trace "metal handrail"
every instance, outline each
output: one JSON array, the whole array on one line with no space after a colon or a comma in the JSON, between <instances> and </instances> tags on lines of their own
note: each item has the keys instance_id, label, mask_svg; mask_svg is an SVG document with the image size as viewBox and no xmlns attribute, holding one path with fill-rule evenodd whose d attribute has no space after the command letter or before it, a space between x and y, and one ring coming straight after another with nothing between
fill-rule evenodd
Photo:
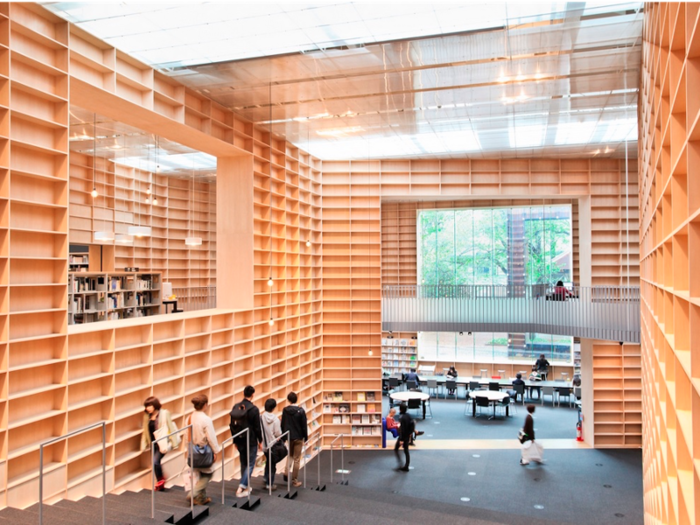
<instances>
[{"instance_id":1,"label":"metal handrail","mask_svg":"<svg viewBox=\"0 0 700 525\"><path fill-rule=\"evenodd\" d=\"M101 426L102 428L102 524L106 524L106 421L103 421L52 439L40 444L39 471L39 525L43 525L43 464L44 446L50 445L57 442Z\"/></svg>"},{"instance_id":2,"label":"metal handrail","mask_svg":"<svg viewBox=\"0 0 700 525\"><path fill-rule=\"evenodd\" d=\"M249 439L250 437L249 433L250 429L247 428L228 438L221 443L222 453L221 481L222 487L222 506L225 502L225 449L226 443L233 440L242 434L246 433L247 453L247 461L251 460L250 459L250 443ZM248 491L248 495L247 497L249 505L250 503L250 491ZM243 474L241 471L241 478ZM250 481L250 475L249 477L249 483ZM250 468L250 465L247 466Z\"/></svg>"},{"instance_id":3,"label":"metal handrail","mask_svg":"<svg viewBox=\"0 0 700 525\"><path fill-rule=\"evenodd\" d=\"M304 488L307 488L306 479L306 466L308 462L306 460L306 451L309 439L303 443L302 456L304 459L303 480L303 484ZM317 465L317 487L320 487L320 447L321 446L317 447L319 451ZM318 436L317 441L320 440L320 431L315 434Z\"/></svg>"},{"instance_id":4,"label":"metal handrail","mask_svg":"<svg viewBox=\"0 0 700 525\"><path fill-rule=\"evenodd\" d=\"M344 465L344 434L340 434L330 443L330 471L331 483L333 483L333 446L335 442L339 439L341 440L341 482L344 482L344 476L345 472Z\"/></svg>"},{"instance_id":5,"label":"metal handrail","mask_svg":"<svg viewBox=\"0 0 700 525\"><path fill-rule=\"evenodd\" d=\"M272 446L286 435L290 435L290 431L286 431L276 438L270 443L268 443L267 451L268 475L268 490L270 497L272 490L272 485L271 481L272 477L272 464L271 460L272 452ZM291 477L288 471L287 480L287 492L289 495L290 489ZM292 458L288 458L288 461Z\"/></svg>"},{"instance_id":6,"label":"metal handrail","mask_svg":"<svg viewBox=\"0 0 700 525\"><path fill-rule=\"evenodd\" d=\"M191 452L193 443L193 428L192 423L186 426L151 442L151 475L152 481L151 485L152 489L151 504L151 519L155 519L155 471L153 462L154 456L154 447L157 442L167 439L188 429L190 430L189 449L188 453L190 458L192 456ZM194 516L193 512L194 502L194 490L193 477L194 468L190 466L190 499L192 516Z\"/></svg>"}]
</instances>

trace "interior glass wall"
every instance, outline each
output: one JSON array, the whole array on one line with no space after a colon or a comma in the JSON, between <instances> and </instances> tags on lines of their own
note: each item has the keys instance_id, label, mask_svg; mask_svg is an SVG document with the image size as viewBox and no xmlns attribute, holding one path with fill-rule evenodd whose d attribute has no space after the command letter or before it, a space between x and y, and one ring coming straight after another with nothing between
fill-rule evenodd
<instances>
[{"instance_id":1,"label":"interior glass wall","mask_svg":"<svg viewBox=\"0 0 700 525\"><path fill-rule=\"evenodd\" d=\"M553 285L559 280L570 284L573 275L572 252L572 211L570 205L542 205L532 206L454 209L420 210L418 214L418 285ZM573 359L573 338L546 334L482 333L467 334L424 332L419 335L419 361L502 363L533 363L540 354L545 354L550 362L561 364L571 364Z\"/></svg>"}]
</instances>

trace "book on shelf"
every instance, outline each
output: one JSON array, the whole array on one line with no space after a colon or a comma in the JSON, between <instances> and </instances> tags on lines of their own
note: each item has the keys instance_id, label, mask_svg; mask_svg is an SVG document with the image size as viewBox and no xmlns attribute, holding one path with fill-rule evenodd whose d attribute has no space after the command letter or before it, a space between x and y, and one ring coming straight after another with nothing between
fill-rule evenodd
<instances>
[{"instance_id":1,"label":"book on shelf","mask_svg":"<svg viewBox=\"0 0 700 525\"><path fill-rule=\"evenodd\" d=\"M375 412L375 404L373 403L368 403L367 406L367 412L371 412L369 413Z\"/></svg>"},{"instance_id":2,"label":"book on shelf","mask_svg":"<svg viewBox=\"0 0 700 525\"><path fill-rule=\"evenodd\" d=\"M350 411L350 405L345 403L338 405L338 411L342 413L349 413Z\"/></svg>"},{"instance_id":3,"label":"book on shelf","mask_svg":"<svg viewBox=\"0 0 700 525\"><path fill-rule=\"evenodd\" d=\"M357 412L362 413L366 412L366 405L363 403L359 403L357 406Z\"/></svg>"},{"instance_id":4,"label":"book on shelf","mask_svg":"<svg viewBox=\"0 0 700 525\"><path fill-rule=\"evenodd\" d=\"M352 436L361 435L361 427L353 426L351 432Z\"/></svg>"},{"instance_id":5,"label":"book on shelf","mask_svg":"<svg viewBox=\"0 0 700 525\"><path fill-rule=\"evenodd\" d=\"M338 415L334 415L332 419L333 424L342 424L342 416Z\"/></svg>"},{"instance_id":6,"label":"book on shelf","mask_svg":"<svg viewBox=\"0 0 700 525\"><path fill-rule=\"evenodd\" d=\"M352 417L352 424L361 424L362 420L362 416L359 414L353 414Z\"/></svg>"},{"instance_id":7,"label":"book on shelf","mask_svg":"<svg viewBox=\"0 0 700 525\"><path fill-rule=\"evenodd\" d=\"M370 417L372 417L371 422L372 420L372 424L381 424L381 416L378 414L374 414Z\"/></svg>"},{"instance_id":8,"label":"book on shelf","mask_svg":"<svg viewBox=\"0 0 700 525\"><path fill-rule=\"evenodd\" d=\"M369 414L365 414L361 416L362 424L370 424L370 416Z\"/></svg>"},{"instance_id":9,"label":"book on shelf","mask_svg":"<svg viewBox=\"0 0 700 525\"><path fill-rule=\"evenodd\" d=\"M345 424L351 424L351 417L349 414L345 414L343 415L342 416L342 423Z\"/></svg>"},{"instance_id":10,"label":"book on shelf","mask_svg":"<svg viewBox=\"0 0 700 525\"><path fill-rule=\"evenodd\" d=\"M323 407L323 413L331 413L332 411L332 406L329 404L324 404Z\"/></svg>"},{"instance_id":11,"label":"book on shelf","mask_svg":"<svg viewBox=\"0 0 700 525\"><path fill-rule=\"evenodd\" d=\"M366 400L369 401L375 401L375 393L373 392L367 392L366 395Z\"/></svg>"},{"instance_id":12,"label":"book on shelf","mask_svg":"<svg viewBox=\"0 0 700 525\"><path fill-rule=\"evenodd\" d=\"M365 393L363 392L358 392L357 395L357 401L365 401Z\"/></svg>"},{"instance_id":13,"label":"book on shelf","mask_svg":"<svg viewBox=\"0 0 700 525\"><path fill-rule=\"evenodd\" d=\"M333 401L333 395L330 393L325 393L324 396L323 400L326 401Z\"/></svg>"},{"instance_id":14,"label":"book on shelf","mask_svg":"<svg viewBox=\"0 0 700 525\"><path fill-rule=\"evenodd\" d=\"M368 426L366 427L361 427L362 429L362 435L367 436L371 436L372 434L372 427Z\"/></svg>"},{"instance_id":15,"label":"book on shelf","mask_svg":"<svg viewBox=\"0 0 700 525\"><path fill-rule=\"evenodd\" d=\"M342 392L335 392L333 396L333 401L343 401L343 397Z\"/></svg>"}]
</instances>

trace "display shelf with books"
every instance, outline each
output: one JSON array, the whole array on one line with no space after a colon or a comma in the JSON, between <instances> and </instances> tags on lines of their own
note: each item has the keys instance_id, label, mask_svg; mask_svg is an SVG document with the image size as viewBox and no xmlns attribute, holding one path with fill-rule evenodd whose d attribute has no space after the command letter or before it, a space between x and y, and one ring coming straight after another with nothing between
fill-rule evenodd
<instances>
[{"instance_id":1,"label":"display shelf with books","mask_svg":"<svg viewBox=\"0 0 700 525\"><path fill-rule=\"evenodd\" d=\"M377 436L381 434L381 402L377 401L375 392L371 391L364 392L326 392L323 401L323 421L326 434L330 433L335 435L342 434L349 434L353 436Z\"/></svg>"},{"instance_id":2,"label":"display shelf with books","mask_svg":"<svg viewBox=\"0 0 700 525\"><path fill-rule=\"evenodd\" d=\"M69 324L81 324L112 320L146 317L159 314L161 306L161 273L127 273L123 272L107 273L92 273L78 272L69 274L68 312Z\"/></svg>"},{"instance_id":3,"label":"display shelf with books","mask_svg":"<svg viewBox=\"0 0 700 525\"><path fill-rule=\"evenodd\" d=\"M384 334L382 338L382 368L384 373L392 376L398 374L406 373L417 367L417 339L414 338L415 334L411 336L406 336L403 334L397 337L392 335Z\"/></svg>"}]
</instances>

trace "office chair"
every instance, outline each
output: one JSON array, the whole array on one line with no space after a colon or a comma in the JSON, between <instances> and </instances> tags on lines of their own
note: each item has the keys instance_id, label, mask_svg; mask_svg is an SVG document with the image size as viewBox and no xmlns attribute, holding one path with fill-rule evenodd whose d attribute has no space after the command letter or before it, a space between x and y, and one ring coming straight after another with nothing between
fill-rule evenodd
<instances>
[{"instance_id":1,"label":"office chair","mask_svg":"<svg viewBox=\"0 0 700 525\"><path fill-rule=\"evenodd\" d=\"M500 391L500 384L497 382L489 382L488 386L488 390L493 391Z\"/></svg>"}]
</instances>

